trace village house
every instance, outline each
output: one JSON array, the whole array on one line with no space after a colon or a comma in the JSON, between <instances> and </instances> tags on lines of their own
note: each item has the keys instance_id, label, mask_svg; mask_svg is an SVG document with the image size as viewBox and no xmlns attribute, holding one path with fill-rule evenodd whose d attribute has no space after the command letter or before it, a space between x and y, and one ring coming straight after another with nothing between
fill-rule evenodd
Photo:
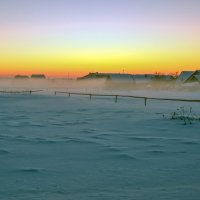
<instances>
[{"instance_id":1,"label":"village house","mask_svg":"<svg viewBox=\"0 0 200 200\"><path fill-rule=\"evenodd\" d=\"M112 73L101 73L95 72L97 73L89 73L88 75L78 78L78 80L82 80L95 79L101 79L103 78L107 80L118 81L122 81L126 82L129 81L134 82L134 78L133 75L129 74Z\"/></svg>"},{"instance_id":2,"label":"village house","mask_svg":"<svg viewBox=\"0 0 200 200\"><path fill-rule=\"evenodd\" d=\"M195 70L197 71L182 71L177 79L177 83L193 83L197 82L195 83L200 83L200 70Z\"/></svg>"},{"instance_id":3,"label":"village house","mask_svg":"<svg viewBox=\"0 0 200 200\"><path fill-rule=\"evenodd\" d=\"M113 82L129 83L134 84L132 83L143 84L147 84L154 81L162 81L167 82L165 81L170 81L174 80L174 77L171 75L150 74L133 74L135 75L130 74L112 73L101 73L95 72L97 73L90 73L85 76L78 78L78 80L83 80L100 79L104 79L109 80Z\"/></svg>"},{"instance_id":4,"label":"village house","mask_svg":"<svg viewBox=\"0 0 200 200\"><path fill-rule=\"evenodd\" d=\"M46 78L44 74L33 74L32 73L31 78L41 79L45 79Z\"/></svg>"},{"instance_id":5,"label":"village house","mask_svg":"<svg viewBox=\"0 0 200 200\"><path fill-rule=\"evenodd\" d=\"M29 79L29 76L25 75L17 75L13 78L18 79Z\"/></svg>"}]
</instances>

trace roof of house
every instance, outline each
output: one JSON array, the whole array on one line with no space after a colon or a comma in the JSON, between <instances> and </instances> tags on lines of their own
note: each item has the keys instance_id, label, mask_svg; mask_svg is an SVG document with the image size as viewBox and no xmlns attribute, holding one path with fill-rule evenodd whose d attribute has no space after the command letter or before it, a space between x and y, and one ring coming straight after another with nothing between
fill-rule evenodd
<instances>
[{"instance_id":1,"label":"roof of house","mask_svg":"<svg viewBox=\"0 0 200 200\"><path fill-rule=\"evenodd\" d=\"M112 74L107 74L108 78L112 79L113 80L134 80L134 79L133 75L127 74L118 74L110 73Z\"/></svg>"},{"instance_id":2,"label":"roof of house","mask_svg":"<svg viewBox=\"0 0 200 200\"><path fill-rule=\"evenodd\" d=\"M104 78L112 80L132 80L134 79L133 75L129 74L112 73L100 73L96 72L98 73L90 73L85 76L84 76L78 79L81 79L79 80L84 79L95 79Z\"/></svg>"},{"instance_id":3,"label":"roof of house","mask_svg":"<svg viewBox=\"0 0 200 200\"><path fill-rule=\"evenodd\" d=\"M140 80L145 80L143 79L148 80L146 79L150 80L154 78L155 78L156 75L150 74L136 74L134 75L133 75L135 79Z\"/></svg>"},{"instance_id":4,"label":"roof of house","mask_svg":"<svg viewBox=\"0 0 200 200\"><path fill-rule=\"evenodd\" d=\"M195 74L195 78L200 82L200 74L196 75Z\"/></svg>"},{"instance_id":5,"label":"roof of house","mask_svg":"<svg viewBox=\"0 0 200 200\"><path fill-rule=\"evenodd\" d=\"M32 73L31 78L46 78L44 74L33 74Z\"/></svg>"},{"instance_id":6,"label":"roof of house","mask_svg":"<svg viewBox=\"0 0 200 200\"><path fill-rule=\"evenodd\" d=\"M97 73L90 73L82 77L79 77L78 80L91 79L107 78L108 78L108 75L106 74L95 72Z\"/></svg>"},{"instance_id":7,"label":"roof of house","mask_svg":"<svg viewBox=\"0 0 200 200\"><path fill-rule=\"evenodd\" d=\"M181 82L179 81L184 82L185 82L196 72L194 71L182 71L177 80L177 81Z\"/></svg>"},{"instance_id":8,"label":"roof of house","mask_svg":"<svg viewBox=\"0 0 200 200\"><path fill-rule=\"evenodd\" d=\"M168 81L173 80L173 76L171 75L167 75L151 74L136 74L135 76L134 74L134 79L139 82L145 82L154 81L152 80L157 81L155 80L160 81Z\"/></svg>"},{"instance_id":9,"label":"roof of house","mask_svg":"<svg viewBox=\"0 0 200 200\"><path fill-rule=\"evenodd\" d=\"M167 81L174 80L174 77L171 75L161 75L160 78L161 76L161 80Z\"/></svg>"},{"instance_id":10,"label":"roof of house","mask_svg":"<svg viewBox=\"0 0 200 200\"><path fill-rule=\"evenodd\" d=\"M18 79L28 79L30 77L26 75L17 75L13 78Z\"/></svg>"}]
</instances>

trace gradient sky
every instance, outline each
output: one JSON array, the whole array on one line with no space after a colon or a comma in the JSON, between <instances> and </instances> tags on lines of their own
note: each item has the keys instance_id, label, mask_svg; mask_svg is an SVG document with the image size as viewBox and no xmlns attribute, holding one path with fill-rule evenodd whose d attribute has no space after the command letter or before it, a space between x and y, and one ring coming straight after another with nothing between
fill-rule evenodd
<instances>
[{"instance_id":1,"label":"gradient sky","mask_svg":"<svg viewBox=\"0 0 200 200\"><path fill-rule=\"evenodd\" d=\"M200 1L198 0L0 0L0 76L21 74L44 73L49 76L75 77L90 72L102 72L151 73L160 72L171 73L183 70L192 70L200 68Z\"/></svg>"}]
</instances>

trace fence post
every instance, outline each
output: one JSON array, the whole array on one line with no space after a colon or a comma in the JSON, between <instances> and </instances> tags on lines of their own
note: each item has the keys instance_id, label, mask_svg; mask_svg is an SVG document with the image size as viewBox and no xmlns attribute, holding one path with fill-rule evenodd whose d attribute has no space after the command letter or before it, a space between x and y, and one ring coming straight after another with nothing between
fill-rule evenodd
<instances>
[{"instance_id":1,"label":"fence post","mask_svg":"<svg viewBox=\"0 0 200 200\"><path fill-rule=\"evenodd\" d=\"M68 93L69 95L70 98L70 93Z\"/></svg>"},{"instance_id":2,"label":"fence post","mask_svg":"<svg viewBox=\"0 0 200 200\"><path fill-rule=\"evenodd\" d=\"M54 94L55 94L56 97L56 90Z\"/></svg>"},{"instance_id":3,"label":"fence post","mask_svg":"<svg viewBox=\"0 0 200 200\"><path fill-rule=\"evenodd\" d=\"M92 95L90 94L89 93L90 99L91 100Z\"/></svg>"},{"instance_id":4,"label":"fence post","mask_svg":"<svg viewBox=\"0 0 200 200\"><path fill-rule=\"evenodd\" d=\"M116 94L115 99L115 103L117 103L117 100L118 96Z\"/></svg>"},{"instance_id":5,"label":"fence post","mask_svg":"<svg viewBox=\"0 0 200 200\"><path fill-rule=\"evenodd\" d=\"M147 98L145 96L144 100L145 108L147 104Z\"/></svg>"}]
</instances>

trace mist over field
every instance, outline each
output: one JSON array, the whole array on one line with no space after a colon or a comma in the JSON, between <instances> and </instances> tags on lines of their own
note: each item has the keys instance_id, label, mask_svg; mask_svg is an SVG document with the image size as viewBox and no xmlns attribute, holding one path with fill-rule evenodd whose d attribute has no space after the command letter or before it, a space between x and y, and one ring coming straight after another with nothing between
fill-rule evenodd
<instances>
[{"instance_id":1,"label":"mist over field","mask_svg":"<svg viewBox=\"0 0 200 200\"><path fill-rule=\"evenodd\" d=\"M105 80L92 81L60 80L26 80L0 79L0 91L43 90L33 93L0 93L0 179L1 183L0 192L0 199L19 200L36 199L47 200L81 199L85 200L92 199L128 199L146 200L153 199L167 199L198 200L200 195L200 183L199 179L200 169L200 159L199 154L200 136L199 132L200 126L200 110L199 103L152 100L148 100L145 107L143 99L121 98L115 103L115 97L93 96L90 101L89 96L69 95L61 93L54 94L55 91L65 91L89 93L120 94L153 97L199 99L200 93L186 88L181 91L174 86L169 88L147 86L143 87L106 86Z\"/></svg>"},{"instance_id":2,"label":"mist over field","mask_svg":"<svg viewBox=\"0 0 200 200\"><path fill-rule=\"evenodd\" d=\"M4 78L0 78L0 90L10 91L23 90L42 90L46 91L51 90L76 91L74 90L85 92L83 91L99 92L97 91L112 92L122 92L127 91L128 93L133 92L143 91L147 92L147 91L178 92L196 92L200 91L200 83L195 83L183 84L179 82L173 81L154 81L135 83L137 82L127 82L118 80L114 81L110 81L103 78L101 79L78 80L58 79L24 79Z\"/></svg>"}]
</instances>

